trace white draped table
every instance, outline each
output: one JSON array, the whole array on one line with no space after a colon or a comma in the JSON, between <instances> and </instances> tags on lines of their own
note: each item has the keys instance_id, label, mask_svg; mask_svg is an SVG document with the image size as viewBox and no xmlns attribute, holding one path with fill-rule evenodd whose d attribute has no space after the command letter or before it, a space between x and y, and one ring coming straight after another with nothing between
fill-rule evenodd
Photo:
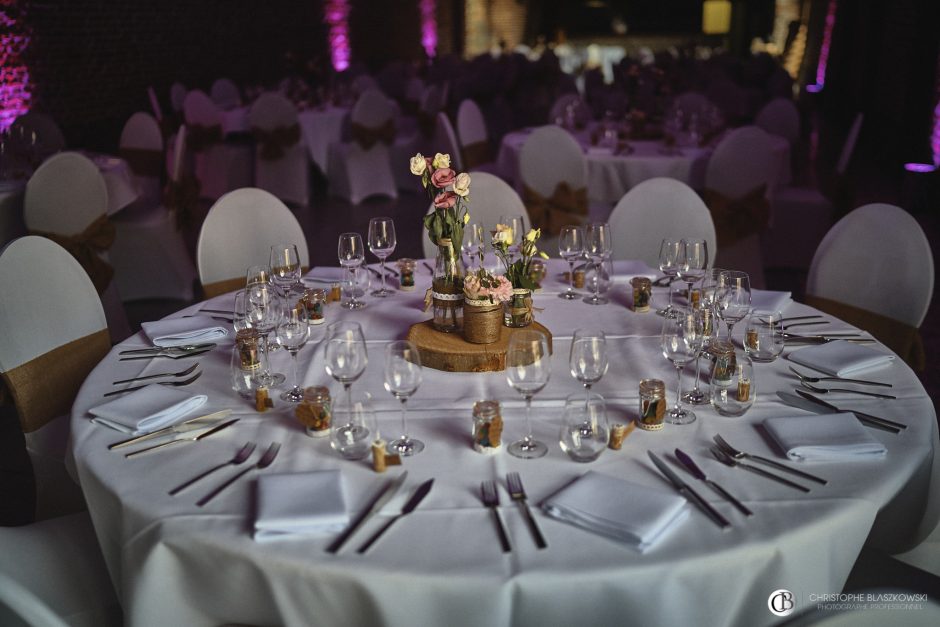
<instances>
[{"instance_id":1,"label":"white draped table","mask_svg":"<svg viewBox=\"0 0 940 627\"><path fill-rule=\"evenodd\" d=\"M257 471L247 476L202 509L194 502L236 469L230 468L173 498L166 491L214 464L227 460L249 439L263 449L273 440L282 443L281 454L265 474L340 469L350 515L357 515L380 486L402 468L377 476L366 462L345 461L330 449L329 440L308 438L284 402L262 415L230 390L228 345L199 357L204 375L188 389L210 397L200 413L231 407L241 422L201 442L183 444L128 460L106 446L126 436L89 422L87 410L100 403L114 380L139 374L181 370L190 360L118 361L118 350L146 343L139 335L114 348L85 381L72 411L73 452L94 524L130 625L186 624L391 625L758 625L776 622L766 605L771 592L786 588L797 595L798 609L810 607L809 595L839 592L865 540L888 545L912 540L924 515L938 433L933 405L913 373L899 360L865 376L893 383L897 401L829 399L910 425L901 435L871 431L888 449L887 457L876 461L800 464L830 481L806 494L714 461L706 451L716 432L744 451L783 459L757 427L767 417L805 414L780 403L773 392L795 387L785 361L756 365L757 403L743 418L724 418L705 406L696 408L697 422L656 432L633 431L620 451L607 450L597 461L583 466L568 459L557 444L562 399L581 388L568 372L567 355L573 330L586 325L607 331L611 362L609 372L594 389L609 399L611 420L624 421L636 416L638 379L663 378L672 402L676 373L659 351L660 317L628 310L627 284L615 284L610 305L597 307L556 298L562 284L552 279L536 297L537 319L555 334L552 382L534 399L534 435L551 445L548 457L521 461L502 451L489 457L473 451L470 444L471 406L479 398L502 401L506 442L523 435L523 404L501 373L469 374L424 370L424 382L409 404L411 434L427 443L425 452L403 461L409 480L393 501L336 555L323 551L335 535L323 534L259 543L251 538ZM549 547L538 551L522 515L505 491L505 472L520 471L533 506L589 469L666 491L673 489L648 461L647 449L671 459L676 446L689 453L710 476L743 500L756 514L748 519L673 464L674 469L734 524L724 532L695 508L684 522L645 553L536 513ZM382 387L382 355L386 342L403 337L410 324L429 318L419 307L430 275L419 269L417 290L381 300L367 297L368 307L354 313L329 304L326 318L360 321L367 337L370 364L353 389L372 393L384 438L398 436L398 404ZM401 507L416 485L433 476L434 488L418 509L398 523L364 556L354 549ZM514 550L502 554L490 512L479 502L480 481L493 479L501 485L502 512ZM328 383L318 345L326 330L320 326L300 355L306 384ZM289 372L284 350L271 355L275 370ZM201 306L224 308L233 301L229 294ZM790 304L785 313L795 316L812 310L802 304ZM835 319L827 331L847 328ZM551 261L550 277L562 268ZM693 373L684 372L686 389Z\"/></svg>"}]
</instances>

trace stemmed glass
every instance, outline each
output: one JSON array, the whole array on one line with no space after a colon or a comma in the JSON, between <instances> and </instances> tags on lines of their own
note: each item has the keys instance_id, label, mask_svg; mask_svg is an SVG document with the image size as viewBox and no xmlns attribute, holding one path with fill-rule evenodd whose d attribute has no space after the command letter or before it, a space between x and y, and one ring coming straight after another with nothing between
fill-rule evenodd
<instances>
[{"instance_id":1,"label":"stemmed glass","mask_svg":"<svg viewBox=\"0 0 940 627\"><path fill-rule=\"evenodd\" d=\"M293 385L291 389L284 392L280 395L280 399L294 403L298 403L304 401L304 390L299 384L297 366L297 356L299 351L307 342L309 336L308 315L306 308L301 301L286 310L281 320L276 327L276 337L279 344L288 351L291 356L291 370Z\"/></svg>"},{"instance_id":2,"label":"stemmed glass","mask_svg":"<svg viewBox=\"0 0 940 627\"><path fill-rule=\"evenodd\" d=\"M359 233L343 233L339 236L338 247L338 256L340 265L346 269L347 281L350 285L354 285L355 281L354 270L362 265L364 258L364 251L362 239ZM351 299L340 304L345 308L355 310L363 308L366 304L357 299L357 295L355 290L351 290Z\"/></svg>"},{"instance_id":3,"label":"stemmed glass","mask_svg":"<svg viewBox=\"0 0 940 627\"><path fill-rule=\"evenodd\" d=\"M697 308L702 318L702 349L696 358L695 363L696 377L693 389L683 395L683 402L694 405L706 404L710 402L709 393L700 388L700 361L702 354L708 352L711 341L717 337L717 327L715 323L715 298L718 279L719 274L725 270L713 268L706 271L702 282L701 297Z\"/></svg>"},{"instance_id":4,"label":"stemmed glass","mask_svg":"<svg viewBox=\"0 0 940 627\"><path fill-rule=\"evenodd\" d=\"M245 307L244 318L249 328L257 330L262 339L262 351L265 357L262 366L262 370L257 377L258 385L262 387L277 387L285 381L284 375L279 373L271 373L269 369L269 341L268 336L277 326L283 313L283 303L273 287L267 283L255 283L249 285L246 289ZM236 318L241 316L240 311Z\"/></svg>"},{"instance_id":5,"label":"stemmed glass","mask_svg":"<svg viewBox=\"0 0 940 627\"><path fill-rule=\"evenodd\" d=\"M508 248L510 261L514 261L519 251L519 247L522 241L524 226L522 215L517 215L513 216L500 216L499 223L511 227L512 238Z\"/></svg>"},{"instance_id":6,"label":"stemmed glass","mask_svg":"<svg viewBox=\"0 0 940 627\"><path fill-rule=\"evenodd\" d=\"M421 452L425 447L424 443L407 435L406 410L406 403L408 399L417 390L422 380L422 368L419 354L414 344L406 340L392 342L386 348L385 354L384 385L385 389L401 402L401 437L388 443L387 448L389 453L404 456L410 456Z\"/></svg>"},{"instance_id":7,"label":"stemmed glass","mask_svg":"<svg viewBox=\"0 0 940 627\"><path fill-rule=\"evenodd\" d=\"M701 350L702 344L702 320L700 312L694 311L688 313L682 312L665 319L661 336L661 346L664 357L675 365L677 372L677 394L675 407L666 414L665 421L672 424L688 424L695 421L696 415L690 410L686 410L681 407L682 394L681 389L681 374L683 367L697 357Z\"/></svg>"},{"instance_id":8,"label":"stemmed glass","mask_svg":"<svg viewBox=\"0 0 940 627\"><path fill-rule=\"evenodd\" d=\"M584 254L584 232L580 226L567 225L563 227L559 236L559 255L569 263L569 286L567 291L559 294L560 298L571 300L579 298L582 295L575 291L573 286L574 276L574 262Z\"/></svg>"},{"instance_id":9,"label":"stemmed glass","mask_svg":"<svg viewBox=\"0 0 940 627\"><path fill-rule=\"evenodd\" d=\"M578 329L574 334L569 355L569 366L572 376L584 385L589 399L591 386L599 381L606 373L609 365L605 334L600 330Z\"/></svg>"},{"instance_id":10,"label":"stemmed glass","mask_svg":"<svg viewBox=\"0 0 940 627\"><path fill-rule=\"evenodd\" d=\"M591 262L595 267L595 272L599 274L602 270L601 266L606 259L610 257L612 250L611 232L608 223L590 223L585 230L584 250ZM609 303L607 298L599 294L600 281L594 281L594 294L584 297L583 302L594 305L600 305Z\"/></svg>"},{"instance_id":11,"label":"stemmed glass","mask_svg":"<svg viewBox=\"0 0 940 627\"><path fill-rule=\"evenodd\" d=\"M270 265L272 280L279 289L284 295L290 287L299 283L301 278L301 265L297 245L283 243L272 246L270 252Z\"/></svg>"},{"instance_id":12,"label":"stemmed glass","mask_svg":"<svg viewBox=\"0 0 940 627\"><path fill-rule=\"evenodd\" d=\"M526 434L524 438L511 444L508 448L510 455L525 459L531 459L544 456L548 450L545 444L533 438L531 427L531 399L539 391L545 387L551 375L551 359L547 339L543 333L533 330L516 330L511 337L506 356L506 371L508 384L524 396L526 404Z\"/></svg>"},{"instance_id":13,"label":"stemmed glass","mask_svg":"<svg viewBox=\"0 0 940 627\"><path fill-rule=\"evenodd\" d=\"M367 350L361 326L356 322L341 321L330 324L327 330L327 334L325 354L325 369L330 376L343 385L350 413L349 416L353 415L351 386L363 373L368 362Z\"/></svg>"},{"instance_id":14,"label":"stemmed glass","mask_svg":"<svg viewBox=\"0 0 940 627\"><path fill-rule=\"evenodd\" d=\"M679 268L678 263L680 241L673 239L667 238L662 240L659 255L659 268L670 280L667 285L669 298L668 305L663 309L657 311L657 314L668 317L673 315L675 310L672 304L672 289L671 284L673 279L677 277Z\"/></svg>"},{"instance_id":15,"label":"stemmed glass","mask_svg":"<svg viewBox=\"0 0 940 627\"><path fill-rule=\"evenodd\" d=\"M471 266L475 259L480 261L482 267L482 260L484 245L484 233L482 225L476 222L470 222L464 230L464 236L462 244L462 249L469 261Z\"/></svg>"},{"instance_id":16,"label":"stemmed glass","mask_svg":"<svg viewBox=\"0 0 940 627\"><path fill-rule=\"evenodd\" d=\"M694 283L702 279L706 273L708 262L707 242L703 239L682 239L679 244L677 260L677 276L688 285L687 297L689 310L693 308L692 295L692 288Z\"/></svg>"},{"instance_id":17,"label":"stemmed glass","mask_svg":"<svg viewBox=\"0 0 940 627\"><path fill-rule=\"evenodd\" d=\"M387 217L376 217L370 219L368 233L369 250L380 260L382 285L380 289L371 292L372 296L387 297L395 292L386 288L385 260L395 250L397 242L394 223L392 219Z\"/></svg>"},{"instance_id":18,"label":"stemmed glass","mask_svg":"<svg viewBox=\"0 0 940 627\"><path fill-rule=\"evenodd\" d=\"M728 332L727 340L731 341L734 324L747 316L750 310L751 298L751 291L748 274L742 271L730 270L725 270L718 275L718 282L715 295L716 309L719 317L725 322Z\"/></svg>"}]
</instances>

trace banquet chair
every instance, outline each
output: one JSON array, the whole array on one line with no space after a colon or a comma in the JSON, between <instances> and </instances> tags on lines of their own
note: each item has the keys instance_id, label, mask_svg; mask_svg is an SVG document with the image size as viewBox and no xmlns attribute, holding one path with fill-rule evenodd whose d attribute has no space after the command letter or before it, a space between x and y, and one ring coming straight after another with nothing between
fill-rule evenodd
<instances>
[{"instance_id":1,"label":"banquet chair","mask_svg":"<svg viewBox=\"0 0 940 627\"><path fill-rule=\"evenodd\" d=\"M246 271L251 265L269 265L270 247L282 242L296 243L302 267L309 267L309 256L307 244L300 224L286 205L269 192L255 188L242 188L226 194L212 206L202 226L197 243L197 268L205 297L209 298L244 287Z\"/></svg>"},{"instance_id":2,"label":"banquet chair","mask_svg":"<svg viewBox=\"0 0 940 627\"><path fill-rule=\"evenodd\" d=\"M47 159L36 171L27 183L24 198L24 223L29 233L49 238L66 248L78 261L88 274L100 296L105 310L112 341L121 341L131 334L129 325L113 275L114 271L109 262L107 251L113 244L115 231L107 213L108 197L106 185L99 170L91 160L80 154L72 152L62 152Z\"/></svg>"},{"instance_id":3,"label":"banquet chair","mask_svg":"<svg viewBox=\"0 0 940 627\"><path fill-rule=\"evenodd\" d=\"M798 109L792 99L786 98L776 98L764 105L755 118L755 125L771 134L785 138L793 148L800 140L800 118Z\"/></svg>"},{"instance_id":4,"label":"banquet chair","mask_svg":"<svg viewBox=\"0 0 940 627\"><path fill-rule=\"evenodd\" d=\"M498 173L484 117L477 103L469 99L465 99L460 103L457 114L457 133L459 138L462 154L464 168L496 174Z\"/></svg>"},{"instance_id":5,"label":"banquet chair","mask_svg":"<svg viewBox=\"0 0 940 627\"><path fill-rule=\"evenodd\" d=\"M26 236L10 242L0 254L0 293L4 294L0 310L0 376L15 405L35 477L36 491L36 518L41 519L85 509L83 496L66 461L70 430L69 413L76 394L87 375L108 352L111 346L104 312L93 283L80 265L63 247L44 237Z\"/></svg>"},{"instance_id":6,"label":"banquet chair","mask_svg":"<svg viewBox=\"0 0 940 627\"><path fill-rule=\"evenodd\" d=\"M194 155L195 176L200 185L200 198L215 200L228 191L249 185L252 181L252 156L250 146L239 143L225 143L221 122L221 109L201 90L193 90L187 94L183 104L184 120L188 130L187 147Z\"/></svg>"},{"instance_id":7,"label":"banquet chair","mask_svg":"<svg viewBox=\"0 0 940 627\"><path fill-rule=\"evenodd\" d=\"M898 206L882 203L873 203L857 208L834 225L823 239L811 263L807 280L806 300L808 304L840 318L869 332L904 359L916 370L923 369L925 357L918 330L924 319L931 300L934 284L934 263L930 244L917 221Z\"/></svg>"},{"instance_id":8,"label":"banquet chair","mask_svg":"<svg viewBox=\"0 0 940 627\"><path fill-rule=\"evenodd\" d=\"M660 243L665 238L691 238L704 239L707 244L710 267L718 250L715 227L710 212L704 202L693 189L679 180L663 177L658 177L643 181L628 191L615 206L608 221L611 230L613 245L613 259L637 259L654 268L658 267Z\"/></svg>"},{"instance_id":9,"label":"banquet chair","mask_svg":"<svg viewBox=\"0 0 940 627\"><path fill-rule=\"evenodd\" d=\"M329 146L328 177L331 194L345 199L354 204L359 204L367 197L378 194L398 198L388 147L395 139L394 110L389 100L379 90L368 90L359 97L350 114L351 142L334 142ZM396 165L408 172L408 158Z\"/></svg>"},{"instance_id":10,"label":"banquet chair","mask_svg":"<svg viewBox=\"0 0 940 627\"><path fill-rule=\"evenodd\" d=\"M273 92L262 94L252 105L248 114L251 131L256 140L254 166L256 187L267 190L286 203L305 206L309 203L309 158L298 121L298 112L293 103L282 95Z\"/></svg>"},{"instance_id":11,"label":"banquet chair","mask_svg":"<svg viewBox=\"0 0 940 627\"><path fill-rule=\"evenodd\" d=\"M210 90L210 97L213 102L223 110L230 110L240 106L242 101L240 91L238 87L231 79L225 78L219 78L212 83Z\"/></svg>"},{"instance_id":12,"label":"banquet chair","mask_svg":"<svg viewBox=\"0 0 940 627\"><path fill-rule=\"evenodd\" d=\"M375 89L379 89L379 85L375 78L367 74L361 74L353 79L350 85L351 90L356 97L368 90Z\"/></svg>"},{"instance_id":13,"label":"banquet chair","mask_svg":"<svg viewBox=\"0 0 940 627\"><path fill-rule=\"evenodd\" d=\"M122 613L88 513L82 512L18 527L0 527L0 624L10 627L22 625L32 627L103 627L123 625Z\"/></svg>"},{"instance_id":14,"label":"banquet chair","mask_svg":"<svg viewBox=\"0 0 940 627\"><path fill-rule=\"evenodd\" d=\"M120 155L127 161L142 192L142 198L111 218L116 230L114 243L109 252L110 260L115 269L114 279L123 301L145 299L174 299L186 301L192 300L196 270L181 233L176 227L174 216L163 203L161 180L165 164L163 138L157 121L149 114L138 112L131 116L124 128L120 140ZM174 159L182 159L183 150L175 150ZM185 129L177 134L177 141L184 141Z\"/></svg>"}]
</instances>

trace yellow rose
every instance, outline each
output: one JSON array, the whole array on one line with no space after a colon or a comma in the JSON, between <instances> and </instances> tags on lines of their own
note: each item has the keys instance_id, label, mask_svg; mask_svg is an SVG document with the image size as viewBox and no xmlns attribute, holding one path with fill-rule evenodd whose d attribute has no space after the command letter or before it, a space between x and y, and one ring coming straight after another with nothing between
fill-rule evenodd
<instances>
[{"instance_id":1,"label":"yellow rose","mask_svg":"<svg viewBox=\"0 0 940 627\"><path fill-rule=\"evenodd\" d=\"M511 244L513 238L512 229L510 226L502 224L496 224L496 230L493 235L493 242L498 244L500 243L508 245Z\"/></svg>"},{"instance_id":2,"label":"yellow rose","mask_svg":"<svg viewBox=\"0 0 940 627\"><path fill-rule=\"evenodd\" d=\"M421 153L417 153L415 156L410 159L410 169L411 173L417 176L421 176L425 171L427 166L426 161L424 157Z\"/></svg>"},{"instance_id":3,"label":"yellow rose","mask_svg":"<svg viewBox=\"0 0 940 627\"><path fill-rule=\"evenodd\" d=\"M435 169L442 168L450 168L450 155L448 154L436 153L436 154L432 162L432 164Z\"/></svg>"},{"instance_id":4,"label":"yellow rose","mask_svg":"<svg viewBox=\"0 0 940 627\"><path fill-rule=\"evenodd\" d=\"M470 217L469 213L467 213L464 215L463 222L465 225L470 222Z\"/></svg>"},{"instance_id":5,"label":"yellow rose","mask_svg":"<svg viewBox=\"0 0 940 627\"><path fill-rule=\"evenodd\" d=\"M535 242L540 236L540 229L530 229L530 230L525 237L527 241L531 242Z\"/></svg>"},{"instance_id":6,"label":"yellow rose","mask_svg":"<svg viewBox=\"0 0 940 627\"><path fill-rule=\"evenodd\" d=\"M459 173L457 176L453 185L453 191L459 196L464 197L468 196L471 179L469 174L465 173Z\"/></svg>"}]
</instances>

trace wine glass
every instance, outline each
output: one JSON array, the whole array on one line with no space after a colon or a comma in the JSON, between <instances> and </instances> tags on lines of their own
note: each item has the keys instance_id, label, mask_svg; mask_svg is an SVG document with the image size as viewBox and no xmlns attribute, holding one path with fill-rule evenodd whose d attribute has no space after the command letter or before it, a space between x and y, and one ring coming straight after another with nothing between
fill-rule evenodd
<instances>
[{"instance_id":1,"label":"wine glass","mask_svg":"<svg viewBox=\"0 0 940 627\"><path fill-rule=\"evenodd\" d=\"M663 309L657 311L658 314L664 316L670 316L674 314L675 310L672 304L672 292L671 283L678 275L678 261L680 244L679 240L668 238L662 239L659 256L659 268L664 275L670 279L667 285L669 298L668 305Z\"/></svg>"},{"instance_id":2,"label":"wine glass","mask_svg":"<svg viewBox=\"0 0 940 627\"><path fill-rule=\"evenodd\" d=\"M483 250L485 245L483 226L476 222L470 222L464 230L464 236L462 244L462 249L464 253L468 258L472 267L474 259L479 260L482 267Z\"/></svg>"},{"instance_id":3,"label":"wine glass","mask_svg":"<svg viewBox=\"0 0 940 627\"><path fill-rule=\"evenodd\" d=\"M281 299L272 286L266 283L255 283L246 288L245 309L244 315L249 327L258 331L262 339L262 351L264 355L261 371L257 377L258 384L262 387L277 387L285 381L284 375L279 373L271 373L269 365L269 334L274 331L283 313L283 305Z\"/></svg>"},{"instance_id":4,"label":"wine glass","mask_svg":"<svg viewBox=\"0 0 940 627\"><path fill-rule=\"evenodd\" d=\"M731 341L734 324L747 316L750 310L751 298L751 291L748 274L742 271L727 270L720 273L718 277L718 284L716 288L716 308L718 316L726 323L728 334L727 339Z\"/></svg>"},{"instance_id":5,"label":"wine glass","mask_svg":"<svg viewBox=\"0 0 940 627\"><path fill-rule=\"evenodd\" d=\"M595 267L596 272L601 272L600 265L611 256L612 249L611 232L608 223L591 223L586 227L585 232L584 252ZM594 305L600 305L609 303L607 298L598 294L599 282L595 280L593 294L584 298L583 302Z\"/></svg>"},{"instance_id":6,"label":"wine glass","mask_svg":"<svg viewBox=\"0 0 940 627\"><path fill-rule=\"evenodd\" d=\"M508 448L510 455L525 459L531 459L544 456L548 450L545 444L533 438L531 427L531 399L539 391L545 387L551 375L551 358L547 339L543 333L533 330L517 330L511 336L506 355L507 383L524 396L526 404L526 434L524 438L511 444Z\"/></svg>"},{"instance_id":7,"label":"wine glass","mask_svg":"<svg viewBox=\"0 0 940 627\"><path fill-rule=\"evenodd\" d=\"M681 372L683 367L697 357L702 347L702 319L699 312L680 312L673 316L665 318L661 336L661 346L664 357L675 365L677 372L677 394L675 407L666 414L665 421L672 424L688 424L695 421L696 415L690 410L686 410L681 407L682 394L681 389Z\"/></svg>"},{"instance_id":8,"label":"wine glass","mask_svg":"<svg viewBox=\"0 0 940 627\"><path fill-rule=\"evenodd\" d=\"M353 412L351 386L363 373L368 362L367 350L361 326L357 322L339 321L329 325L327 329L325 355L325 369L330 376L343 385L347 400L347 404L351 417Z\"/></svg>"},{"instance_id":9,"label":"wine glass","mask_svg":"<svg viewBox=\"0 0 940 627\"><path fill-rule=\"evenodd\" d=\"M677 260L677 274L680 279L687 283L688 287L687 295L689 311L693 308L692 287L694 283L702 279L706 273L708 262L707 242L703 239L682 239L679 244Z\"/></svg>"},{"instance_id":10,"label":"wine glass","mask_svg":"<svg viewBox=\"0 0 940 627\"><path fill-rule=\"evenodd\" d=\"M334 406L330 431L330 439L331 447L339 453L343 458L351 460L360 460L366 458L372 450L372 443L378 436L377 422L372 404L372 396L367 392L359 392L350 397L350 405L347 409Z\"/></svg>"},{"instance_id":11,"label":"wine glass","mask_svg":"<svg viewBox=\"0 0 940 627\"><path fill-rule=\"evenodd\" d=\"M270 255L270 261L271 279L284 295L290 287L299 283L301 276L301 265L297 245L286 243L271 246Z\"/></svg>"},{"instance_id":12,"label":"wine glass","mask_svg":"<svg viewBox=\"0 0 940 627\"><path fill-rule=\"evenodd\" d=\"M524 223L521 215L516 215L512 216L500 216L499 223L511 227L511 241L509 242L508 251L510 261L514 261L519 251L519 247L522 241L524 234Z\"/></svg>"},{"instance_id":13,"label":"wine glass","mask_svg":"<svg viewBox=\"0 0 940 627\"><path fill-rule=\"evenodd\" d=\"M586 400L581 398L579 394L572 394L566 400L559 440L561 449L574 461L583 463L593 461L599 457L607 446L610 433L609 425L606 415L606 406L604 398L597 394L589 393Z\"/></svg>"},{"instance_id":14,"label":"wine glass","mask_svg":"<svg viewBox=\"0 0 940 627\"><path fill-rule=\"evenodd\" d=\"M577 329L574 334L569 354L569 366L572 376L584 385L589 399L591 386L599 381L606 374L609 363L605 334L601 330Z\"/></svg>"},{"instance_id":15,"label":"wine glass","mask_svg":"<svg viewBox=\"0 0 940 627\"><path fill-rule=\"evenodd\" d=\"M270 266L260 265L251 265L246 272L246 286L249 287L259 284L271 284L271 273Z\"/></svg>"},{"instance_id":16,"label":"wine glass","mask_svg":"<svg viewBox=\"0 0 940 627\"><path fill-rule=\"evenodd\" d=\"M709 393L700 388L700 361L703 353L708 353L712 341L717 339L717 327L715 323L715 298L718 276L724 270L716 268L707 270L702 281L701 296L697 308L702 318L702 349L696 358L695 365L696 377L693 389L683 395L683 401L692 405L706 404L710 402Z\"/></svg>"},{"instance_id":17,"label":"wine glass","mask_svg":"<svg viewBox=\"0 0 940 627\"><path fill-rule=\"evenodd\" d=\"M297 356L300 350L306 343L309 337L308 314L306 308L302 302L298 302L285 311L275 331L277 342L291 354L291 378L293 385L291 389L282 393L280 399L294 403L298 403L304 401L304 389L299 385L297 367Z\"/></svg>"},{"instance_id":18,"label":"wine glass","mask_svg":"<svg viewBox=\"0 0 940 627\"><path fill-rule=\"evenodd\" d=\"M417 390L422 380L422 368L418 351L412 342L405 340L393 342L386 347L385 356L384 383L385 389L401 402L401 437L388 443L387 448L389 453L404 456L410 456L421 452L424 448L424 443L407 435L406 410L406 403L408 399Z\"/></svg>"},{"instance_id":19,"label":"wine glass","mask_svg":"<svg viewBox=\"0 0 940 627\"><path fill-rule=\"evenodd\" d=\"M347 275L347 282L354 283L353 269L360 267L363 263L364 259L364 251L362 239L359 233L343 233L339 236L338 247L338 257L340 265L346 269ZM340 304L347 309L355 310L363 308L366 304L359 300L354 292L352 298Z\"/></svg>"},{"instance_id":20,"label":"wine glass","mask_svg":"<svg viewBox=\"0 0 940 627\"><path fill-rule=\"evenodd\" d=\"M372 296L386 297L394 293L386 288L385 260L395 250L397 241L393 219L386 217L374 217L369 221L368 236L369 250L380 260L382 285L380 289L371 292Z\"/></svg>"},{"instance_id":21,"label":"wine glass","mask_svg":"<svg viewBox=\"0 0 940 627\"><path fill-rule=\"evenodd\" d=\"M581 227L572 225L562 227L559 237L559 255L569 263L569 285L567 291L559 294L559 297L568 300L573 300L582 296L575 291L573 286L574 276L574 266L575 260L581 257L584 251L584 232Z\"/></svg>"}]
</instances>

